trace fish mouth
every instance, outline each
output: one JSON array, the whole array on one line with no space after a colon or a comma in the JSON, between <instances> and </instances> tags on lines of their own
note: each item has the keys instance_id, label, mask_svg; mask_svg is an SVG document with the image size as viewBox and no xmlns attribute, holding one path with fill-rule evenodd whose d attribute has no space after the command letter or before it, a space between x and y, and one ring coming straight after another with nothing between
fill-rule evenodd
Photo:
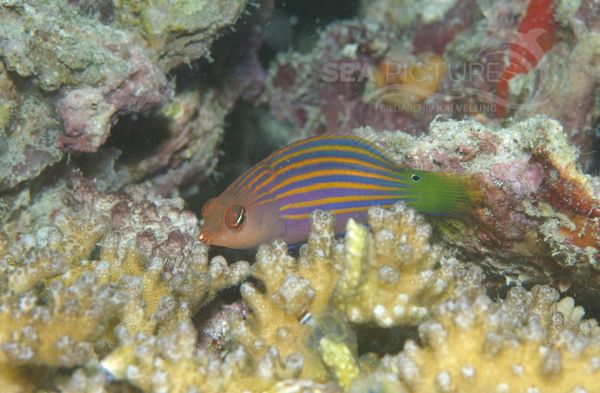
<instances>
[{"instance_id":1,"label":"fish mouth","mask_svg":"<svg viewBox=\"0 0 600 393\"><path fill-rule=\"evenodd\" d=\"M208 236L203 232L202 231L198 237L198 241L199 240L203 242L208 244L209 242Z\"/></svg>"}]
</instances>

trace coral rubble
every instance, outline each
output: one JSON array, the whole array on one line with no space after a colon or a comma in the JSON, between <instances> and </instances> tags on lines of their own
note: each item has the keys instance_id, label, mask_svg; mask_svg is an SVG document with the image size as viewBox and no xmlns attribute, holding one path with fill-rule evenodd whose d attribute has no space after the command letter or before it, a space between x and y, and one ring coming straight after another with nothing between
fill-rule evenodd
<instances>
[{"instance_id":1,"label":"coral rubble","mask_svg":"<svg viewBox=\"0 0 600 393\"><path fill-rule=\"evenodd\" d=\"M372 68L377 65L388 49L389 39L385 30L374 24L360 21L351 21L333 25L323 32L318 43L311 53L305 54L291 53L280 56L270 70L267 81L267 86L271 111L283 122L291 123L296 130L294 137L305 137L312 133L321 133L326 131L345 130L366 124L382 129L410 129L410 116L398 116L380 111L370 104L363 102L362 96Z\"/></svg>"},{"instance_id":2,"label":"coral rubble","mask_svg":"<svg viewBox=\"0 0 600 393\"><path fill-rule=\"evenodd\" d=\"M0 48L0 54L8 69L22 77L31 78L41 90L53 92L62 88L64 95L56 104L58 114L64 123L65 135L61 136L60 145L79 151L96 151L109 135L111 122L118 113L146 110L163 102L167 92L167 83L164 74L153 65L144 48L135 43L134 37L126 32L112 29L102 24L80 17L67 6L52 2L33 6L23 1L16 4L3 5L0 11L4 21L0 34L4 43ZM102 69L108 69L111 73L105 73Z\"/></svg>"},{"instance_id":3,"label":"coral rubble","mask_svg":"<svg viewBox=\"0 0 600 393\"><path fill-rule=\"evenodd\" d=\"M38 176L44 169L60 160L62 153L58 145L58 140L61 134L59 123L52 113L52 108L39 93L31 93L22 97L17 90L14 78L10 76L4 64L0 62L0 142L0 191L5 191L24 181Z\"/></svg>"},{"instance_id":4,"label":"coral rubble","mask_svg":"<svg viewBox=\"0 0 600 393\"><path fill-rule=\"evenodd\" d=\"M153 50L159 54L159 64L165 69L171 69L182 63L189 63L193 60L205 56L210 56L210 46L222 31L238 19L244 11L248 0L230 0L218 2L206 1L182 0L171 1L159 0L131 1L115 1L115 10L117 22L130 28L135 27Z\"/></svg>"}]
</instances>

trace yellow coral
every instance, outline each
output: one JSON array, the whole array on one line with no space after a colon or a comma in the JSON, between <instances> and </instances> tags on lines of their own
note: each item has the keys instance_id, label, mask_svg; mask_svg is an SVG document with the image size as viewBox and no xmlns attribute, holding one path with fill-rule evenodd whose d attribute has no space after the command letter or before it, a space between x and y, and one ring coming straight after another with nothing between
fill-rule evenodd
<instances>
[{"instance_id":1,"label":"yellow coral","mask_svg":"<svg viewBox=\"0 0 600 393\"><path fill-rule=\"evenodd\" d=\"M66 392L114 387L118 380L127 391L210 392L335 392L341 389L357 393L373 388L383 392L458 391L470 392L531 387L565 389L578 385L590 389L600 388L595 381L600 362L600 328L595 320L583 320L583 310L570 298L559 299L558 292L548 287L536 287L529 292L514 287L504 301L494 302L482 293L480 270L445 256L441 249L429 243L430 227L413 211L400 203L389 209L371 208L368 228L350 220L345 240L335 240L333 215L315 211L309 243L300 249L298 258L292 258L282 240L260 247L251 274L262 284L243 283L240 288L247 312L223 314L221 322L230 325L225 350L217 355L197 348L197 335L191 318L219 289L238 283L250 270L245 261L229 266L222 256L208 260L207 247L195 241L196 219L152 196L115 198L95 195L100 211L89 215L88 207L72 214L73 219L105 223L100 239L78 259L71 259L63 272L41 275L46 278L16 294L7 290L9 281L0 281L4 289L0 299L0 379L15 393L35 390L40 377L27 378L38 364L46 368L71 367L75 371L52 377L53 384ZM419 325L422 348L409 340L401 354L359 363L354 327L348 320L385 326ZM2 258L29 243L21 244L0 243ZM4 269L20 263L5 259ZM55 257L62 255L60 249L51 251ZM141 215L151 218L146 225Z\"/></svg>"},{"instance_id":2,"label":"yellow coral","mask_svg":"<svg viewBox=\"0 0 600 393\"><path fill-rule=\"evenodd\" d=\"M335 307L344 311L351 321L357 323L365 323L372 322L385 327L397 325L416 324L427 315L427 311L433 304L454 294L457 289L476 285L481 280L481 274L477 269L460 267L456 260L443 257L440 249L429 244L430 226L417 214L400 202L389 210L376 207L369 210L369 223L371 227L371 233L353 221L349 221L347 228L345 255L337 262L341 268L341 277L336 290L334 300Z\"/></svg>"},{"instance_id":3,"label":"yellow coral","mask_svg":"<svg viewBox=\"0 0 600 393\"><path fill-rule=\"evenodd\" d=\"M556 302L555 291L547 287L538 287L528 294L521 288L513 288L506 302L494 303L484 293L474 298L463 295L439 305L431 318L419 326L419 333L423 344L421 348L411 341L407 342L403 352L396 356L384 358L381 368L375 373L379 379L390 379L401 383L411 392L522 392L527 391L550 392L594 392L600 390L600 336L588 336L577 333L588 321L564 324L554 331L545 327L557 324L552 321L560 311L551 312L555 308L573 311L571 307ZM357 381L355 392L362 385Z\"/></svg>"},{"instance_id":4,"label":"yellow coral","mask_svg":"<svg viewBox=\"0 0 600 393\"><path fill-rule=\"evenodd\" d=\"M258 362L266 353L275 349L282 358L289 359L287 370L275 370L277 380L294 377L310 378L318 382L325 380L330 376L320 357L318 349L309 345L309 341L315 333L315 328L311 324L301 323L302 316L310 315L317 319L326 314L337 273L332 263L331 256L334 239L333 232L333 217L330 213L316 212L313 221L313 234L309 240L309 244L303 248L297 261L287 253L287 244L281 241L275 241L270 245L264 245L259 248L256 262L253 268L253 275L264 283L265 293L258 292L252 284L243 284L242 289L242 298L252 311L247 321L239 321L234 332L236 338L253 357ZM301 362L299 370L293 359Z\"/></svg>"},{"instance_id":5,"label":"yellow coral","mask_svg":"<svg viewBox=\"0 0 600 393\"><path fill-rule=\"evenodd\" d=\"M258 392L266 390L276 382L275 374L298 360L282 360L275 349L267 351L258 363L253 363L250 355L241 347L232 352L222 361L213 354L196 349L196 332L189 320L184 320L171 330L163 332L159 338L142 334L126 339L121 347L103 360L101 364L105 371L114 376L126 379L145 392L162 391L172 393L187 393L191 391L236 393L243 392ZM282 374L278 378L285 379Z\"/></svg>"},{"instance_id":6,"label":"yellow coral","mask_svg":"<svg viewBox=\"0 0 600 393\"><path fill-rule=\"evenodd\" d=\"M297 261L289 255L285 243L278 241L260 247L251 273L264 283L264 294L248 282L241 285L242 299L250 309L248 317L230 321L232 328L231 333L237 344L231 351L224 355L224 364L209 353L193 351L195 335L187 317L175 318L171 324L161 326L158 341L154 331L142 330L133 337L129 334L123 337L118 348L102 360L102 367L116 378L127 380L144 391L163 389L173 393L186 392L192 387L204 391L240 392L244 390L259 391L271 389L275 386L284 387L285 381L298 379L311 380L316 389L319 381L326 382L332 378L321 358L319 347L310 345L310 340L320 334L314 324L299 321L306 314L320 316L326 313L337 273L333 266L331 257L334 248L333 217L327 213L317 213L313 224L315 234L301 252L301 257ZM152 308L148 307L137 310L141 318L152 319ZM153 284L159 298L165 289L161 285ZM154 380L152 375L165 375L162 380ZM172 358L171 353L181 354L176 359ZM143 275L148 273L133 271L135 275ZM138 307L143 306L146 302L135 302ZM121 266L117 271L130 271ZM124 326L131 316L123 319ZM218 275L213 278L218 283Z\"/></svg>"},{"instance_id":7,"label":"yellow coral","mask_svg":"<svg viewBox=\"0 0 600 393\"><path fill-rule=\"evenodd\" d=\"M355 339L347 321L339 313L358 323L377 323L383 326L415 324L427 315L427 311L432 305L458 293L479 292L480 271L474 268L460 267L457 261L442 258L440 250L429 245L430 228L414 211L403 204L398 204L391 209L372 208L369 213L370 230L352 220L348 222L345 241L336 241L333 230L334 218L331 214L319 211L313 212L312 229L308 244L302 247L297 260L288 254L286 245L280 240L259 248L252 274L264 284L264 292L259 291L251 284L242 284L242 298L251 309L247 321L238 321L233 335L257 364L270 351L274 351L283 358L295 355L302 359L301 370L291 372L273 364L271 374L275 381L287 378L309 378L321 383L330 378L327 367L333 372L340 385L346 388L358 373ZM387 317L384 311L402 307L407 311Z\"/></svg>"},{"instance_id":8,"label":"yellow coral","mask_svg":"<svg viewBox=\"0 0 600 393\"><path fill-rule=\"evenodd\" d=\"M23 368L13 366L6 363L0 363L0 384L4 393L19 393L34 392L36 388L36 379L32 377L28 371Z\"/></svg>"},{"instance_id":9,"label":"yellow coral","mask_svg":"<svg viewBox=\"0 0 600 393\"><path fill-rule=\"evenodd\" d=\"M183 321L190 321L192 313L211 299L220 289L236 284L249 274L249 265L243 261L229 266L221 256L208 261L206 246L196 241L197 221L194 215L181 210L182 200L165 200L151 194L143 187L133 188L127 193L102 195L81 178L75 177L62 205L56 205L57 212L52 218L52 225L39 228L31 234L23 233L12 244L2 241L0 259L0 341L0 377L17 391L29 391L37 380L20 376L32 374L39 365L47 368L66 367L72 368L95 363L108 355L107 359L121 359L125 369L135 356L133 348L126 346L132 336L155 338L172 331ZM115 377L130 379L128 374L115 372ZM89 383L102 383L103 379L92 378Z\"/></svg>"},{"instance_id":10,"label":"yellow coral","mask_svg":"<svg viewBox=\"0 0 600 393\"><path fill-rule=\"evenodd\" d=\"M242 296L244 300L250 307L252 312L247 321L236 325L233 334L236 339L258 363L271 353L275 353L284 360L281 365L274 364L269 373L273 375L273 380L276 381L294 377L309 378L319 382L327 379L328 373L320 358L318 353L315 349L308 346L309 339L312 332L310 327L300 323L297 317L288 315L279 307L268 300L270 296L262 294L249 284L243 284L242 289Z\"/></svg>"},{"instance_id":11,"label":"yellow coral","mask_svg":"<svg viewBox=\"0 0 600 393\"><path fill-rule=\"evenodd\" d=\"M183 321L172 330L162 335L161 339L143 334L139 334L131 338L127 338L117 350L102 360L101 366L111 375L118 378L126 379L143 391L161 391L179 393L189 392L193 388L203 391L234 391L226 389L232 376L221 375L217 365L217 360L208 354L200 352L195 348L196 332L188 321Z\"/></svg>"},{"instance_id":12,"label":"yellow coral","mask_svg":"<svg viewBox=\"0 0 600 393\"><path fill-rule=\"evenodd\" d=\"M340 385L344 388L349 387L351 382L359 375L359 369L354 355L348 347L343 343L336 342L325 337L319 343L324 362L333 370Z\"/></svg>"},{"instance_id":13,"label":"yellow coral","mask_svg":"<svg viewBox=\"0 0 600 393\"><path fill-rule=\"evenodd\" d=\"M0 340L4 351L0 353L0 362L68 367L84 363L94 357L94 342L99 339L104 332L108 323L117 313L126 298L120 292L103 283L102 277L108 269L108 263L83 261L89 270L71 283L67 280L55 279L48 283L48 287L42 298L31 291L13 297L6 293L1 300L3 306L0 312ZM40 305L41 301L47 304Z\"/></svg>"},{"instance_id":14,"label":"yellow coral","mask_svg":"<svg viewBox=\"0 0 600 393\"><path fill-rule=\"evenodd\" d=\"M62 273L79 264L81 260L87 258L101 237L108 229L108 220L102 217L92 216L69 216L61 214L56 217L55 226L39 228L34 234L22 234L19 242L13 243L2 258L2 272L7 278L6 289L18 294L27 291L41 281ZM62 255L58 261L56 255Z\"/></svg>"}]
</instances>

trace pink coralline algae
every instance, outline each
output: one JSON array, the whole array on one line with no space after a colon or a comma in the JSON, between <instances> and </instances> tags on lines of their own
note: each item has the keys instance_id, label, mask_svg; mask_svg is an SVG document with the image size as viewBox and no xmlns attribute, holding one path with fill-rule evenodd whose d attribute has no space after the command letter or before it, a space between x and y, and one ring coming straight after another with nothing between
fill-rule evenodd
<instances>
[{"instance_id":1,"label":"pink coralline algae","mask_svg":"<svg viewBox=\"0 0 600 393\"><path fill-rule=\"evenodd\" d=\"M128 60L128 70L124 75L112 74L98 87L87 86L79 87L69 91L57 102L57 111L63 122L66 134L59 139L60 144L64 149L86 152L95 152L106 140L110 134L111 128L119 115L138 112L143 112L156 107L167 100L169 91L166 78L159 68L152 64L142 48L137 45L130 39L118 44L110 43L115 47L106 49L115 51Z\"/></svg>"},{"instance_id":2,"label":"pink coralline algae","mask_svg":"<svg viewBox=\"0 0 600 393\"><path fill-rule=\"evenodd\" d=\"M269 72L267 90L271 111L280 121L290 123L296 130L294 134L304 136L330 131L348 130L366 124L379 129L403 129L409 132L413 131L412 118L409 114L380 111L371 103L363 101L363 94L372 69L378 64L388 49L391 38L386 31L374 24L364 22L352 21L332 25L323 32L318 43L311 53L303 55L293 53L280 56Z\"/></svg>"},{"instance_id":3,"label":"pink coralline algae","mask_svg":"<svg viewBox=\"0 0 600 393\"><path fill-rule=\"evenodd\" d=\"M483 257L482 261L491 272L520 281L561 282L565 284L580 280L596 282L600 277L597 273L600 249L600 181L595 177L585 175L578 169L576 149L569 145L563 129L558 122L544 117L536 117L504 129L487 128L473 121L433 122L427 136L413 138L401 133L389 133L377 134L372 137L389 151L394 151L400 163L412 168L468 173L477 178L483 191L482 204L474 207L471 226L440 219L437 225L448 241L469 252L476 252ZM511 261L516 256L524 257L524 262L516 267Z\"/></svg>"},{"instance_id":4,"label":"pink coralline algae","mask_svg":"<svg viewBox=\"0 0 600 393\"><path fill-rule=\"evenodd\" d=\"M118 154L101 150L124 117L151 115L162 119L172 127L156 159L144 159L114 171L101 169L94 172L103 187L115 189L155 174L164 178L156 179L156 190L164 194L193 177L205 177L216 165L216 146L223 132L223 120L243 88L205 89L195 84L197 92L174 97L175 80L168 81L167 74L177 65L210 55L210 44L241 15L246 2L236 1L203 8L203 2L167 11L163 4L148 3L143 5L96 3L74 1L43 3L21 0L0 5L0 15L4 23L0 27L0 83L3 88L0 110L0 135L8 141L1 151L3 164L0 173L0 190L6 190L39 176L43 170L58 163L65 155L81 157L81 153L100 153L91 159L107 169ZM147 130L140 129L138 138L146 138ZM170 173L156 173L169 166ZM18 192L25 192L28 185L24 183ZM196 18L199 12L204 12L204 18ZM185 107L194 101L194 108ZM165 109L164 104L174 104Z\"/></svg>"},{"instance_id":5,"label":"pink coralline algae","mask_svg":"<svg viewBox=\"0 0 600 393\"><path fill-rule=\"evenodd\" d=\"M134 35L123 30L113 29L96 21L86 20L67 7L56 4L36 4L32 6L23 4L19 7L1 9L5 23L0 35L4 38L0 47L0 54L5 61L8 69L23 77L32 77L42 90L54 92L59 90L64 97L57 102L57 111L64 124L65 134L58 143L73 150L91 152L96 151L109 135L112 123L118 114L143 111L155 107L168 98L169 87L162 70L153 63L150 52L134 40ZM28 18L22 17L23 12Z\"/></svg>"}]
</instances>

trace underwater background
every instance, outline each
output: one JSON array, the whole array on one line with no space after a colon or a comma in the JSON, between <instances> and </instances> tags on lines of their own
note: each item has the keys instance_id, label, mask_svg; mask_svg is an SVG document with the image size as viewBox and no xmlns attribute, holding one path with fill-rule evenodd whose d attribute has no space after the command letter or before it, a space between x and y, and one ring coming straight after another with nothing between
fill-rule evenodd
<instances>
[{"instance_id":1,"label":"underwater background","mask_svg":"<svg viewBox=\"0 0 600 393\"><path fill-rule=\"evenodd\" d=\"M0 0L0 392L23 392L600 392L600 144L600 2L596 0L333 0L329 1L221 0ZM233 250L200 242L203 205L267 155L298 140L331 133L361 137L401 168L470 178L478 196L468 211L456 216L422 215L404 202L370 208L365 222L349 221L343 236L336 236L334 214L315 210L306 244L291 248L278 238L250 250Z\"/></svg>"}]
</instances>

